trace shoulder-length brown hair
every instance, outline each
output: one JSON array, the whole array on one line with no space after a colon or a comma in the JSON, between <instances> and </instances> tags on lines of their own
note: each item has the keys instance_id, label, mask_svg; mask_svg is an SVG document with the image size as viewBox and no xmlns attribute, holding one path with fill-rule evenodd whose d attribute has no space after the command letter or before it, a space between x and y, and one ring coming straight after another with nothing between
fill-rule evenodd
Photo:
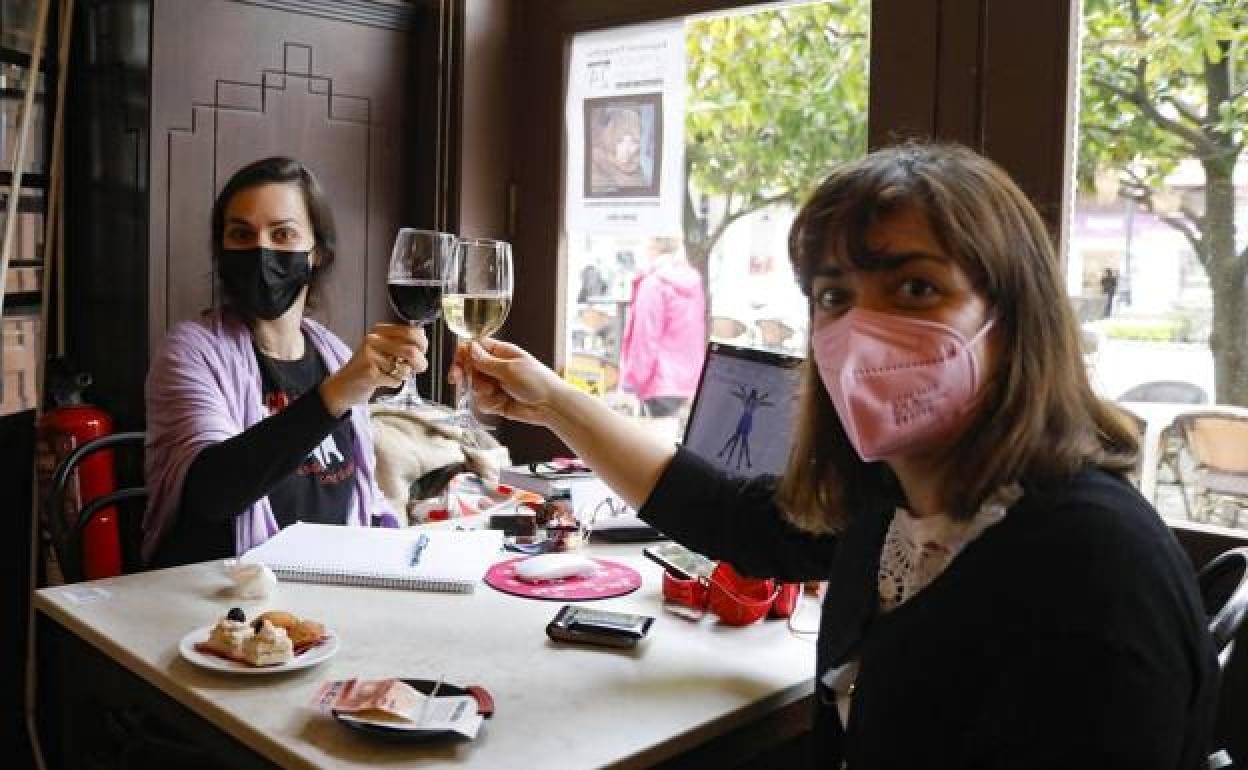
<instances>
[{"instance_id":1,"label":"shoulder-length brown hair","mask_svg":"<svg viewBox=\"0 0 1248 770\"><path fill-rule=\"evenodd\" d=\"M236 171L226 183L214 201L211 217L211 234L214 259L214 272L224 307L241 313L220 279L220 253L224 248L226 210L233 197L241 191L268 184L286 184L295 186L300 192L307 210L314 237L314 249L320 260L309 276L306 307L315 308L320 298L321 284L328 274L336 259L337 232L329 200L312 171L299 161L285 156L274 156L255 161Z\"/></svg>"},{"instance_id":2,"label":"shoulder-length brown hair","mask_svg":"<svg viewBox=\"0 0 1248 770\"><path fill-rule=\"evenodd\" d=\"M826 255L849 262L867 253L864 236L873 223L900 209L912 207L924 214L935 236L991 307L1000 354L997 372L984 385L982 408L948 455L941 509L958 518L969 518L989 495L1006 483L1066 478L1083 466L1092 464L1121 475L1133 465L1138 447L1137 436L1116 408L1095 396L1089 385L1081 357L1079 331L1063 287L1058 260L1043 222L1023 193L997 165L964 147L944 144L910 143L877 151L832 172L803 206L789 233L789 250L795 273L809 301L812 276ZM816 369L808 344L808 358L796 421L794 446L779 492L780 502L795 525L815 533L840 530L854 509L871 501L896 496L895 482L884 463L863 463L848 440Z\"/></svg>"}]
</instances>

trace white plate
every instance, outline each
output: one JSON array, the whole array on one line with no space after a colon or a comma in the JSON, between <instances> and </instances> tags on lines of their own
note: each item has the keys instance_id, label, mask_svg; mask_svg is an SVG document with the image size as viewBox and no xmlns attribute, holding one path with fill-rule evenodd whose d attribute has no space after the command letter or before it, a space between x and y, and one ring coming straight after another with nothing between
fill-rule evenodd
<instances>
[{"instance_id":1,"label":"white plate","mask_svg":"<svg viewBox=\"0 0 1248 770\"><path fill-rule=\"evenodd\" d=\"M179 652L188 662L206 669L241 674L269 674L293 671L313 666L330 658L339 650L339 638L331 631L326 631L329 638L320 644L297 655L290 661L284 664L258 667L236 662L211 654L202 653L195 649L195 645L208 639L213 626L208 626L191 631L179 641Z\"/></svg>"}]
</instances>

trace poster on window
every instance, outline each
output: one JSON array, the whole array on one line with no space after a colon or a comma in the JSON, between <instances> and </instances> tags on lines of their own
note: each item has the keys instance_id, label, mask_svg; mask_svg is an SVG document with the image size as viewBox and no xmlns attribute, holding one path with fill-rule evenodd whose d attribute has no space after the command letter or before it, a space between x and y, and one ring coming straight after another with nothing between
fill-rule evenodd
<instances>
[{"instance_id":1,"label":"poster on window","mask_svg":"<svg viewBox=\"0 0 1248 770\"><path fill-rule=\"evenodd\" d=\"M674 233L682 230L685 65L683 20L576 35L571 46L565 126L568 151L566 166L566 229L574 233Z\"/></svg>"}]
</instances>

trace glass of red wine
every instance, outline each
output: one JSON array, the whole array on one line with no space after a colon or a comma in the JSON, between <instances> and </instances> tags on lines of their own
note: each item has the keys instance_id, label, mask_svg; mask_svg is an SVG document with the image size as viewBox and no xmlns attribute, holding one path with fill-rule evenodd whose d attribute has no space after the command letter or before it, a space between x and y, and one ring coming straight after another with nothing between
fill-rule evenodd
<instances>
[{"instance_id":1,"label":"glass of red wine","mask_svg":"<svg viewBox=\"0 0 1248 770\"><path fill-rule=\"evenodd\" d=\"M398 316L412 325L424 325L432 322L440 316L444 282L443 273L444 265L454 250L457 237L448 233L403 227L397 234L393 248L389 267L387 285L390 304ZM386 402L391 405L417 408L424 405L413 377L406 381L400 391Z\"/></svg>"}]
</instances>

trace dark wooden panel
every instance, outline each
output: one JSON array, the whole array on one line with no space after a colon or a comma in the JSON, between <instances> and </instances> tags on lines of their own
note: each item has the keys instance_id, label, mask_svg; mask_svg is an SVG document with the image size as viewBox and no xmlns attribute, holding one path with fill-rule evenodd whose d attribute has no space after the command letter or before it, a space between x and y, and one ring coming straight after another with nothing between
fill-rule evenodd
<instances>
[{"instance_id":1,"label":"dark wooden panel","mask_svg":"<svg viewBox=\"0 0 1248 770\"><path fill-rule=\"evenodd\" d=\"M564 266L559 250L562 152L563 55L567 38L573 31L567 18L557 20L527 4L518 4L515 34L517 57L508 82L511 90L525 89L524 120L514 125L513 174L518 186L516 209L514 248L523 257L515 266L515 300L502 336L525 348L543 362L557 368L557 303L550 297ZM507 421L500 430L500 440L509 447L516 462L566 454L566 449L549 431ZM612 4L593 3L600 7Z\"/></svg>"},{"instance_id":2,"label":"dark wooden panel","mask_svg":"<svg viewBox=\"0 0 1248 770\"><path fill-rule=\"evenodd\" d=\"M335 20L402 30L410 28L414 11L412 4L403 0L233 0L241 4L267 7Z\"/></svg>"},{"instance_id":3,"label":"dark wooden panel","mask_svg":"<svg viewBox=\"0 0 1248 770\"><path fill-rule=\"evenodd\" d=\"M158 171L162 154L169 160L164 166L164 195L153 195L151 201L151 275L162 279L151 295L151 345L154 350L167 328L178 321L194 317L213 304L213 278L210 245L210 214L216 188L213 157L215 110L209 107L191 107L189 128L161 132L153 129L153 173ZM160 189L160 182L153 179L153 192ZM164 226L156 229L162 213Z\"/></svg>"},{"instance_id":4,"label":"dark wooden panel","mask_svg":"<svg viewBox=\"0 0 1248 770\"><path fill-rule=\"evenodd\" d=\"M150 0L91 0L77 5L66 107L66 318L67 348L72 361L95 377L87 398L112 412L118 430L140 429L144 422L142 392L148 357L148 169Z\"/></svg>"},{"instance_id":5,"label":"dark wooden panel","mask_svg":"<svg viewBox=\"0 0 1248 770\"><path fill-rule=\"evenodd\" d=\"M944 0L941 4L934 123L934 136L947 141L955 141L978 149L982 144L980 116L982 92L980 88L982 49L982 0Z\"/></svg>"},{"instance_id":6,"label":"dark wooden panel","mask_svg":"<svg viewBox=\"0 0 1248 770\"><path fill-rule=\"evenodd\" d=\"M874 0L872 7L868 133L868 147L873 149L888 145L906 137L932 137L936 131L937 76L939 72L940 4L929 0Z\"/></svg>"},{"instance_id":7,"label":"dark wooden panel","mask_svg":"<svg viewBox=\"0 0 1248 770\"><path fill-rule=\"evenodd\" d=\"M7 765L20 768L27 754L22 749L26 739L24 710L26 689L25 673L27 627L30 598L30 552L32 513L32 475L34 464L35 412L31 410L0 416L0 443L5 461L0 473L0 498L5 501L6 515L1 529L5 556L0 563L0 616L7 630L0 641L0 660L4 660L0 691L0 746L9 750Z\"/></svg>"},{"instance_id":8,"label":"dark wooden panel","mask_svg":"<svg viewBox=\"0 0 1248 770\"><path fill-rule=\"evenodd\" d=\"M304 159L333 199L341 256L325 288L324 301L315 313L336 329L356 331L357 338L365 326L365 304L359 301L361 287L367 287L370 279L369 261L353 259L368 247L367 229L370 133L365 101L363 120L337 117L329 93L314 93L318 80L300 76L272 76L266 73L267 86L255 89L262 97L263 107L259 110L237 109L216 111L214 177L219 188L235 170L258 157L288 153L293 137L300 146L298 157ZM385 275L374 270L371 277ZM340 106L336 113L348 112Z\"/></svg>"},{"instance_id":9,"label":"dark wooden panel","mask_svg":"<svg viewBox=\"0 0 1248 770\"><path fill-rule=\"evenodd\" d=\"M406 162L410 183L404 186L406 197L403 207L403 225L454 232L460 229L460 126L463 112L461 96L464 0L420 0L412 37L408 96L405 107L408 128L402 136L410 149ZM442 403L452 403L452 394L445 377L455 339L440 320L426 328L430 341L429 368L417 378L418 390L427 398ZM506 168L493 167L492 172L501 178L505 178Z\"/></svg>"},{"instance_id":10,"label":"dark wooden panel","mask_svg":"<svg viewBox=\"0 0 1248 770\"><path fill-rule=\"evenodd\" d=\"M35 613L38 654L36 658L39 698L35 709L41 743L49 767L70 770L94 768L230 768L240 770L272 770L278 767L230 734L213 725L183 703L166 694L42 612Z\"/></svg>"},{"instance_id":11,"label":"dark wooden panel","mask_svg":"<svg viewBox=\"0 0 1248 770\"><path fill-rule=\"evenodd\" d=\"M458 225L459 122L461 115L458 84L462 81L461 34L464 0L422 0L413 31L409 78L411 83L405 108L409 127L404 136L411 146L407 171L417 182L409 186L405 224L426 228L452 230ZM495 174L506 175L507 169L495 169Z\"/></svg>"},{"instance_id":12,"label":"dark wooden panel","mask_svg":"<svg viewBox=\"0 0 1248 770\"><path fill-rule=\"evenodd\" d=\"M411 66L412 27L438 0L404 3L393 0L303 0L252 2L228 0L79 0L67 113L68 333L71 356L97 380L87 396L114 412L121 430L143 427L142 387L151 347L160 341L171 321L192 316L211 302L209 215L213 195L234 168L261 155L281 152L303 158L322 178L333 201L342 236L338 269L327 285L323 317L353 345L368 322L389 316L382 280L392 238L408 205L408 187L420 188L424 179L407 167L412 146L423 139L411 130L412 81L429 75L438 62Z\"/></svg>"},{"instance_id":13,"label":"dark wooden panel","mask_svg":"<svg viewBox=\"0 0 1248 770\"><path fill-rule=\"evenodd\" d=\"M1022 14L1016 4L1007 0L983 0L982 119L982 145L979 149L1004 167L1027 193L1056 236L1062 234L1062 206L1073 137L1073 48L1076 44L1077 4L1074 0L1057 0L1027 4L1027 12Z\"/></svg>"},{"instance_id":14,"label":"dark wooden panel","mask_svg":"<svg viewBox=\"0 0 1248 770\"><path fill-rule=\"evenodd\" d=\"M520 103L512 104L513 89L508 88L506 74L511 65L507 43L511 35L510 0L471 0L465 5L464 26L464 51L472 66L464 68L461 93L462 114L461 127L459 233L466 236L508 237L507 204L509 175L500 175L497 170L510 168L511 145L509 127L527 119L527 108Z\"/></svg>"},{"instance_id":15,"label":"dark wooden panel","mask_svg":"<svg viewBox=\"0 0 1248 770\"><path fill-rule=\"evenodd\" d=\"M404 31L339 22L231 0L156 0L153 19L152 194L151 217L151 340L154 345L173 322L192 317L212 302L212 287L208 217L213 197L235 169L260 157L282 153L302 160L318 174L331 200L339 230L338 259L317 315L352 345L370 322L390 316L383 285L390 244L403 216L403 85L407 70L407 36Z\"/></svg>"}]
</instances>

